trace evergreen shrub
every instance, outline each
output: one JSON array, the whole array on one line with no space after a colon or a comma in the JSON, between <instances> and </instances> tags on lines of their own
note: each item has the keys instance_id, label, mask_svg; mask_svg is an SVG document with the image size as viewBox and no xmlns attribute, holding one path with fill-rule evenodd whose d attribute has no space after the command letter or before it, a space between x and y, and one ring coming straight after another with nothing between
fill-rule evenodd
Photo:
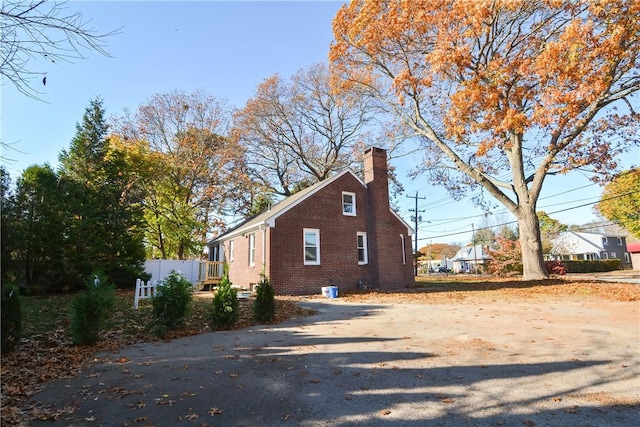
<instances>
[{"instance_id":1,"label":"evergreen shrub","mask_svg":"<svg viewBox=\"0 0 640 427\"><path fill-rule=\"evenodd\" d=\"M228 266L225 265L224 272L221 282L214 297L210 311L210 323L213 328L218 328L231 325L239 319L240 312L239 303L236 290L232 288L232 283L229 279L228 274Z\"/></svg>"},{"instance_id":2,"label":"evergreen shrub","mask_svg":"<svg viewBox=\"0 0 640 427\"><path fill-rule=\"evenodd\" d=\"M254 317L257 321L264 322L270 322L275 318L276 308L275 295L273 287L268 277L262 274L256 290L256 297L253 303L252 309Z\"/></svg>"},{"instance_id":3,"label":"evergreen shrub","mask_svg":"<svg viewBox=\"0 0 640 427\"><path fill-rule=\"evenodd\" d=\"M190 310L193 297L193 288L191 283L183 275L172 270L168 276L158 283L152 301L153 308L151 329L155 335L161 337L165 335L168 331L177 329L184 326L186 317Z\"/></svg>"},{"instance_id":4,"label":"evergreen shrub","mask_svg":"<svg viewBox=\"0 0 640 427\"><path fill-rule=\"evenodd\" d=\"M14 350L19 343L22 332L22 312L21 299L19 293L19 288L13 284L8 283L2 287L1 296L1 353L8 353Z\"/></svg>"},{"instance_id":5,"label":"evergreen shrub","mask_svg":"<svg viewBox=\"0 0 640 427\"><path fill-rule=\"evenodd\" d=\"M116 293L115 288L111 283L108 278L101 273L97 272L87 279L85 283L85 290L81 291L71 302L71 318L70 331L73 343L80 345L91 345L99 341L101 331L106 328L115 307L116 301Z\"/></svg>"}]
</instances>

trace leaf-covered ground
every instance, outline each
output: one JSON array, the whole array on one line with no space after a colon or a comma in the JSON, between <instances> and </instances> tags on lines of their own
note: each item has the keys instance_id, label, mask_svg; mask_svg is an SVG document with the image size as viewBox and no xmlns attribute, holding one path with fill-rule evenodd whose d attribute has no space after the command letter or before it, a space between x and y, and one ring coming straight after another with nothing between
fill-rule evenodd
<instances>
[{"instance_id":1,"label":"leaf-covered ground","mask_svg":"<svg viewBox=\"0 0 640 427\"><path fill-rule=\"evenodd\" d=\"M462 281L457 276L441 276L437 277L419 277L416 283L416 287L402 292L387 292L365 291L341 295L340 298L357 302L443 304L455 302L474 301L485 299L493 300L508 299L512 300L517 299L533 300L554 297L562 298L573 297L593 297L616 301L640 301L640 285L625 283L614 283L591 280L556 279L525 282L512 279L488 279L472 278Z\"/></svg>"},{"instance_id":2,"label":"leaf-covered ground","mask_svg":"<svg viewBox=\"0 0 640 427\"><path fill-rule=\"evenodd\" d=\"M114 350L136 343L157 340L148 330L151 308L149 300L143 301L139 311L132 310L133 291L119 291L117 310L113 317L111 326L104 334L104 339L94 346L89 347L73 345L67 331L69 324L69 304L72 296L66 295L41 298L33 297L25 298L23 304L23 338L16 352L2 356L1 376L2 382L2 425L28 425L30 419L52 415L40 413L43 409L29 406L30 397L41 390L48 381L77 374L86 366L98 360L97 355L104 351ZM640 286L631 284L562 279L537 282L522 282L517 280L477 278L462 280L458 277L436 277L420 278L413 289L397 292L364 291L339 294L340 301L370 303L455 304L475 303L488 300L511 301L523 300L543 302L548 299L592 298L619 301L640 301ZM206 318L211 299L211 293L200 293L196 298L185 328L171 333L165 340L212 331ZM305 297L277 297L277 315L274 323L279 323L292 318L310 315L309 311L299 307L296 303ZM257 323L252 320L250 302L242 302L241 307L241 317L234 329L247 327ZM310 298L323 298L319 294Z\"/></svg>"},{"instance_id":3,"label":"leaf-covered ground","mask_svg":"<svg viewBox=\"0 0 640 427\"><path fill-rule=\"evenodd\" d=\"M74 295L62 295L43 297L23 297L23 336L16 351L2 356L1 371L1 382L2 408L1 425L29 425L28 420L38 416L48 418L50 414L41 413L40 408L26 406L31 397L42 389L47 381L75 375L89 364L98 361L96 354L106 351L114 351L131 344L159 340L148 331L151 312L150 300L142 300L139 310L133 310L134 292L130 291L118 291L118 303L109 329L103 333L103 339L94 346L77 346L73 344L67 331L69 326L69 304ZM169 333L165 340L213 331L207 320L211 293L202 293L196 297L185 327ZM293 318L307 316L312 313L297 306L294 299L277 297L277 310L274 324ZM240 320L232 326L239 329L258 324L252 318L250 302L242 302Z\"/></svg>"}]
</instances>

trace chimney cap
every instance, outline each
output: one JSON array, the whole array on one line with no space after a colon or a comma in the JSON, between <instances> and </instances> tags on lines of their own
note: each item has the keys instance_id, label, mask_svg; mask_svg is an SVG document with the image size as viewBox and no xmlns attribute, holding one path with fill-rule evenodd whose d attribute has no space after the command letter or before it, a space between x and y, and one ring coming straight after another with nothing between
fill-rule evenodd
<instances>
[{"instance_id":1,"label":"chimney cap","mask_svg":"<svg viewBox=\"0 0 640 427\"><path fill-rule=\"evenodd\" d=\"M364 153L367 154L373 150L374 152L385 153L386 153L386 150L382 148L376 147L369 147L365 149Z\"/></svg>"}]
</instances>

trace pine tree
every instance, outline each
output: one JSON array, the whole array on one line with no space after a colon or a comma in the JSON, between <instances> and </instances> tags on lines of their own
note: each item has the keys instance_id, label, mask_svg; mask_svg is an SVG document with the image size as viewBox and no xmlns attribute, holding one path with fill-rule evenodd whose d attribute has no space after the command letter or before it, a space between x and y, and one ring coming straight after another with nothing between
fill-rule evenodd
<instances>
[{"instance_id":1,"label":"pine tree","mask_svg":"<svg viewBox=\"0 0 640 427\"><path fill-rule=\"evenodd\" d=\"M68 195L74 219L70 225L67 246L68 261L76 267L81 277L88 275L94 268L103 271L119 287L134 285L135 279L143 273L142 264L145 258L142 233L144 224L139 196L130 190L136 181L128 172L126 162L121 152L111 148L108 133L108 126L102 100L98 98L92 100L85 111L82 122L77 125L76 132L68 151L62 151L60 155L60 176L77 182L80 186L78 193Z\"/></svg>"},{"instance_id":2,"label":"pine tree","mask_svg":"<svg viewBox=\"0 0 640 427\"><path fill-rule=\"evenodd\" d=\"M273 287L269 279L265 274L261 274L261 278L258 284L256 292L256 297L252 308L255 319L262 322L267 322L271 321L275 318L276 308L275 295Z\"/></svg>"},{"instance_id":3,"label":"pine tree","mask_svg":"<svg viewBox=\"0 0 640 427\"><path fill-rule=\"evenodd\" d=\"M210 323L215 328L227 326L234 323L238 320L240 312L239 309L239 302L237 298L237 291L232 287L232 283L229 279L228 272L228 266L225 265L222 279L212 303L210 311Z\"/></svg>"}]
</instances>

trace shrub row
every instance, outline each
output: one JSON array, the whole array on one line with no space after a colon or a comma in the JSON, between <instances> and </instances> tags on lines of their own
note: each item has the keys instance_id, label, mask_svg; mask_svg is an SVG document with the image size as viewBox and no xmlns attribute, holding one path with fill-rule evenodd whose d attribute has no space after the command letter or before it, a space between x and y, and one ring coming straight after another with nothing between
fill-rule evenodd
<instances>
[{"instance_id":1,"label":"shrub row","mask_svg":"<svg viewBox=\"0 0 640 427\"><path fill-rule=\"evenodd\" d=\"M69 332L74 343L80 345L94 345L100 338L101 332L107 327L117 301L115 288L107 277L98 272L86 281L85 290L77 294L70 304L71 319ZM184 326L193 298L193 289L191 283L182 275L173 271L159 283L152 301L152 318L148 329L161 338L168 332ZM6 284L2 289L2 322L1 326L2 336L2 353L13 351L20 341L22 329L22 319L21 302L18 287ZM212 303L209 313L209 322L213 328L229 327L239 319L240 309L236 290L232 288L226 268L224 276ZM255 319L262 322L274 320L276 309L274 291L269 279L263 275L258 284L256 298L251 309Z\"/></svg>"},{"instance_id":2,"label":"shrub row","mask_svg":"<svg viewBox=\"0 0 640 427\"><path fill-rule=\"evenodd\" d=\"M595 260L573 261L562 261L567 273L582 273L605 272L619 270L621 265L621 261L617 259L612 260Z\"/></svg>"}]
</instances>

